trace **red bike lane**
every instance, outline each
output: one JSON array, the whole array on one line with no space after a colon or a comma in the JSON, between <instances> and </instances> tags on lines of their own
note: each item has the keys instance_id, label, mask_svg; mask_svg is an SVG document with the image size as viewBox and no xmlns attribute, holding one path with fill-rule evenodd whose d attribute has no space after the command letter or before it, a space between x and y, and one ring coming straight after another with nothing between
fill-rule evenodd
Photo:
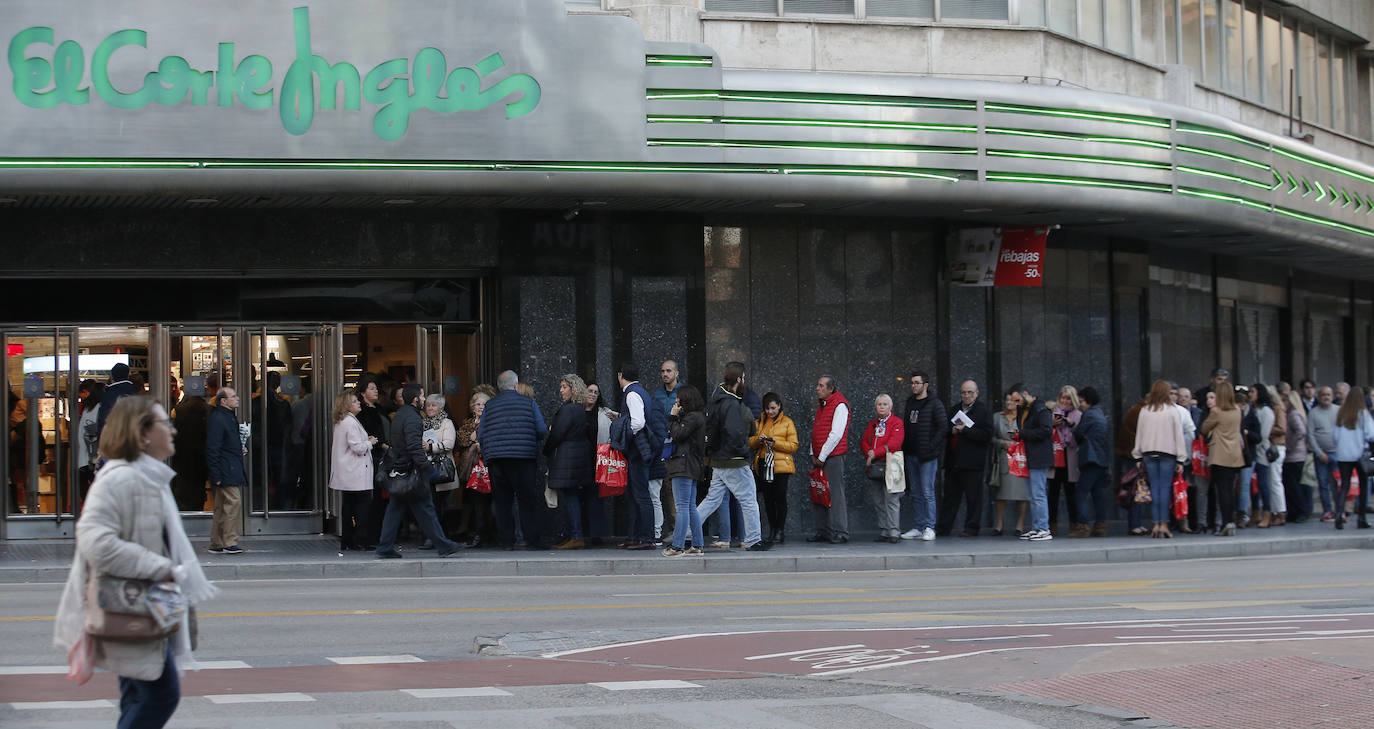
<instances>
[{"instance_id":1,"label":"red bike lane","mask_svg":"<svg viewBox=\"0 0 1374 729\"><path fill-rule=\"evenodd\" d=\"M1374 637L1374 612L1324 615L1278 616L931 627L927 628L753 631L687 635L545 654L545 658L637 665L814 676L836 676L921 663L952 660L989 653L1088 647L1277 641L1306 641Z\"/></svg>"}]
</instances>

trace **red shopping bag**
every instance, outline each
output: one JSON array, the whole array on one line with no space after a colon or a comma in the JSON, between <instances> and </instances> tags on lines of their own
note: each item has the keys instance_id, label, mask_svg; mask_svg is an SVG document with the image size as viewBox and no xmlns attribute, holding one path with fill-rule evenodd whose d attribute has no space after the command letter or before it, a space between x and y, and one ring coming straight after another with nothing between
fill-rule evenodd
<instances>
[{"instance_id":1,"label":"red shopping bag","mask_svg":"<svg viewBox=\"0 0 1374 729\"><path fill-rule=\"evenodd\" d=\"M1193 474L1201 478L1210 478L1210 467L1208 459L1209 455L1209 447L1206 441L1203 437L1199 436L1194 439L1191 448L1192 470Z\"/></svg>"},{"instance_id":2,"label":"red shopping bag","mask_svg":"<svg viewBox=\"0 0 1374 729\"><path fill-rule=\"evenodd\" d=\"M830 491L828 481L823 468L814 468L809 473L810 484L809 489L811 502L829 508L831 505Z\"/></svg>"},{"instance_id":3,"label":"red shopping bag","mask_svg":"<svg viewBox=\"0 0 1374 729\"><path fill-rule=\"evenodd\" d=\"M491 494L491 485L488 468L482 460L478 459L473 466L466 487L480 493Z\"/></svg>"},{"instance_id":4,"label":"red shopping bag","mask_svg":"<svg viewBox=\"0 0 1374 729\"><path fill-rule=\"evenodd\" d=\"M1012 442L1008 448L1007 455L1009 471L1009 475L1019 477L1029 477L1029 471L1026 458L1025 446L1023 442L1018 440Z\"/></svg>"},{"instance_id":5,"label":"red shopping bag","mask_svg":"<svg viewBox=\"0 0 1374 729\"><path fill-rule=\"evenodd\" d=\"M595 479L599 486L599 497L604 498L625 494L628 476L626 459L624 454L612 448L607 444L598 444Z\"/></svg>"},{"instance_id":6,"label":"red shopping bag","mask_svg":"<svg viewBox=\"0 0 1374 729\"><path fill-rule=\"evenodd\" d=\"M1053 442L1054 464L1055 468L1063 468L1067 466L1066 450L1058 429L1054 429L1052 438Z\"/></svg>"},{"instance_id":7,"label":"red shopping bag","mask_svg":"<svg viewBox=\"0 0 1374 729\"><path fill-rule=\"evenodd\" d=\"M1188 483L1185 477L1181 474L1176 474L1173 483L1173 502L1172 506L1174 518L1181 520L1187 517L1188 513L1188 504L1187 495Z\"/></svg>"}]
</instances>

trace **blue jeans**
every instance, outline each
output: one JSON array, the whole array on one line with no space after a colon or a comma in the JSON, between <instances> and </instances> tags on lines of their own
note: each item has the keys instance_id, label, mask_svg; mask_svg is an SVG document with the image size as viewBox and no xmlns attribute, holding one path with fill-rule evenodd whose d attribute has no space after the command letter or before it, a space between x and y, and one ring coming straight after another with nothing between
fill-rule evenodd
<instances>
[{"instance_id":1,"label":"blue jeans","mask_svg":"<svg viewBox=\"0 0 1374 729\"><path fill-rule=\"evenodd\" d=\"M1334 512L1332 493L1337 481L1337 472L1338 464L1333 453L1328 453L1328 462L1324 463L1314 454L1314 467L1318 481L1318 488L1324 512Z\"/></svg>"},{"instance_id":2,"label":"blue jeans","mask_svg":"<svg viewBox=\"0 0 1374 729\"><path fill-rule=\"evenodd\" d=\"M1038 531L1049 531L1049 518L1047 492L1049 469L1037 469L1031 468L1029 472L1029 495L1031 518L1031 529Z\"/></svg>"},{"instance_id":3,"label":"blue jeans","mask_svg":"<svg viewBox=\"0 0 1374 729\"><path fill-rule=\"evenodd\" d=\"M730 508L725 508L725 502L715 513L718 538L724 541L739 541L743 539L744 521L739 500L732 494L726 493L725 500Z\"/></svg>"},{"instance_id":4,"label":"blue jeans","mask_svg":"<svg viewBox=\"0 0 1374 729\"><path fill-rule=\"evenodd\" d=\"M1172 485L1176 462L1173 457L1147 454L1143 458L1151 493L1150 513L1155 524L1167 524L1170 518L1173 495Z\"/></svg>"},{"instance_id":5,"label":"blue jeans","mask_svg":"<svg viewBox=\"0 0 1374 729\"><path fill-rule=\"evenodd\" d=\"M1260 509L1269 512L1271 508L1269 488L1270 484L1270 465L1258 463L1253 466L1253 471L1258 480L1258 488L1257 499Z\"/></svg>"},{"instance_id":6,"label":"blue jeans","mask_svg":"<svg viewBox=\"0 0 1374 729\"><path fill-rule=\"evenodd\" d=\"M692 545L697 548L703 548L705 544L702 527L702 522L696 504L696 480L684 477L674 477L671 482L676 510L676 518L673 536L673 548L684 549L689 528L692 538Z\"/></svg>"},{"instance_id":7,"label":"blue jeans","mask_svg":"<svg viewBox=\"0 0 1374 729\"><path fill-rule=\"evenodd\" d=\"M180 695L179 679L173 658L172 643L176 636L166 641L166 656L162 674L159 678L149 681L120 677L118 681L120 692L120 715L116 729L160 729L168 722L178 706Z\"/></svg>"},{"instance_id":8,"label":"blue jeans","mask_svg":"<svg viewBox=\"0 0 1374 729\"><path fill-rule=\"evenodd\" d=\"M939 458L922 461L912 454L904 457L908 488L911 493L914 518L914 528L919 530L934 529L937 521L937 505L935 493L935 482L939 467Z\"/></svg>"},{"instance_id":9,"label":"blue jeans","mask_svg":"<svg viewBox=\"0 0 1374 729\"><path fill-rule=\"evenodd\" d=\"M1080 463L1080 475L1075 494L1077 512L1081 523L1088 523L1089 515L1093 515L1092 521L1106 523L1109 511L1108 507L1110 496L1105 487L1108 480L1108 473L1104 467L1089 463Z\"/></svg>"},{"instance_id":10,"label":"blue jeans","mask_svg":"<svg viewBox=\"0 0 1374 729\"><path fill-rule=\"evenodd\" d=\"M648 465L636 453L627 458L629 506L629 539L644 542L654 542L653 532L654 522L652 498L649 493Z\"/></svg>"},{"instance_id":11,"label":"blue jeans","mask_svg":"<svg viewBox=\"0 0 1374 729\"><path fill-rule=\"evenodd\" d=\"M396 552L395 543L404 513L408 510L413 516L417 524L439 553L446 553L458 550L460 546L446 537L438 521L432 499L427 488L415 497L407 499L393 496L388 500L388 504L383 520L382 532L376 550L378 554Z\"/></svg>"},{"instance_id":12,"label":"blue jeans","mask_svg":"<svg viewBox=\"0 0 1374 729\"><path fill-rule=\"evenodd\" d=\"M1252 465L1242 468L1238 477L1237 484L1239 496L1237 508L1239 512L1247 513L1252 509L1251 496L1251 480L1256 466ZM1234 515L1230 515L1222 522L1233 520Z\"/></svg>"},{"instance_id":13,"label":"blue jeans","mask_svg":"<svg viewBox=\"0 0 1374 729\"><path fill-rule=\"evenodd\" d=\"M743 516L745 536L743 542L746 547L761 541L761 528L756 491L751 470L743 466L734 468L713 468L712 480L706 497L698 507L699 518L704 520L722 506L727 492L735 496L739 501Z\"/></svg>"}]
</instances>

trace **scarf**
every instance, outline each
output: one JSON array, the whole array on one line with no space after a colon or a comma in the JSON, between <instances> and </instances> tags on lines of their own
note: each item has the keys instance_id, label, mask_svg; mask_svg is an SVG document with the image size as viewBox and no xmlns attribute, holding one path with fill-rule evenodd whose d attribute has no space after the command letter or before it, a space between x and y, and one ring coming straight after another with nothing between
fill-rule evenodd
<instances>
[{"instance_id":1,"label":"scarf","mask_svg":"<svg viewBox=\"0 0 1374 729\"><path fill-rule=\"evenodd\" d=\"M101 485L101 475L107 475L116 467L129 467L135 469L141 478L161 483L163 523L176 578L189 607L216 596L218 590L205 576L198 561L197 555L184 530L179 510L170 489L170 482L176 473L165 464L144 454L136 462L112 461L107 463L92 485L93 490ZM68 653L84 636L84 589L87 579L87 563L77 548L59 604L54 625L53 646ZM198 667L191 652L189 610L181 616L181 628L170 637L178 673Z\"/></svg>"},{"instance_id":2,"label":"scarf","mask_svg":"<svg viewBox=\"0 0 1374 729\"><path fill-rule=\"evenodd\" d=\"M432 418L422 413L422 418L424 429L437 431L441 428L443 421L448 418L446 410L442 410Z\"/></svg>"}]
</instances>

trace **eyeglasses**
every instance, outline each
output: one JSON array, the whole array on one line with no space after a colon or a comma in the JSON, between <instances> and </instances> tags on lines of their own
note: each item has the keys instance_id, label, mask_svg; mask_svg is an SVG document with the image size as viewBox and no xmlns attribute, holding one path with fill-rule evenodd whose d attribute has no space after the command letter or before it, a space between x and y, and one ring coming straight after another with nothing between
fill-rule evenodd
<instances>
[{"instance_id":1,"label":"eyeglasses","mask_svg":"<svg viewBox=\"0 0 1374 729\"><path fill-rule=\"evenodd\" d=\"M927 384L926 382L913 380L911 383L912 386L924 385Z\"/></svg>"},{"instance_id":2,"label":"eyeglasses","mask_svg":"<svg viewBox=\"0 0 1374 729\"><path fill-rule=\"evenodd\" d=\"M168 418L164 418L160 419L156 418L151 420L150 425L161 424L171 427L172 425L172 420Z\"/></svg>"}]
</instances>

